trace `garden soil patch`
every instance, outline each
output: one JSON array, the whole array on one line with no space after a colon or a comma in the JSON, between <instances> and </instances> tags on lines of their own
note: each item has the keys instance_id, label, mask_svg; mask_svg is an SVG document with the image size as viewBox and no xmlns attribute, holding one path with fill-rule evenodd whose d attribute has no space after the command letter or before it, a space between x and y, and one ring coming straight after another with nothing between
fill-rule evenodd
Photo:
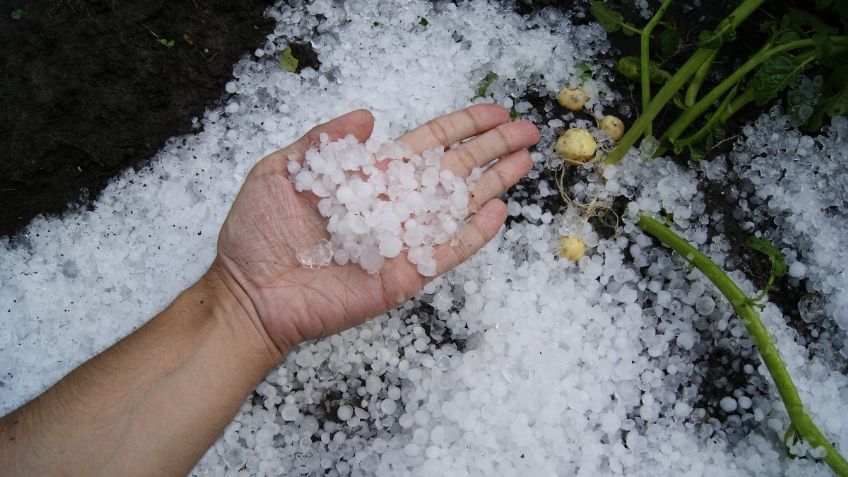
<instances>
[{"instance_id":1,"label":"garden soil patch","mask_svg":"<svg viewBox=\"0 0 848 477\"><path fill-rule=\"evenodd\" d=\"M0 52L0 140L4 146L0 161L0 235L13 235L38 214L61 213L71 201L89 205L110 178L127 167L140 166L161 149L168 138L191 131L191 119L220 101L234 64L241 55L263 45L264 36L273 28L273 22L262 15L269 2L247 0L240 2L189 0L168 2L74 1L5 2L0 15L0 42L7 46Z\"/></svg>"}]
</instances>

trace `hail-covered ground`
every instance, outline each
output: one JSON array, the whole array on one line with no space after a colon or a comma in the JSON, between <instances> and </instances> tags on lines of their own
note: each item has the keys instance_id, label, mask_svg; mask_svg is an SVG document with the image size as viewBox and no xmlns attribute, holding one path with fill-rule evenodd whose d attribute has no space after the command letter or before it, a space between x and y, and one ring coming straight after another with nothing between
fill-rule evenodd
<instances>
[{"instance_id":1,"label":"hail-covered ground","mask_svg":"<svg viewBox=\"0 0 848 477\"><path fill-rule=\"evenodd\" d=\"M573 205L561 211L547 207L559 193L550 172L561 165L551 152L558 133L579 120L554 108L553 96L586 63L597 73L587 84L594 113L615 112L617 97L605 80L605 63L596 58L610 47L598 25L571 23L581 13L545 9L527 20L494 3L352 2L346 5L317 1L294 7L278 4L267 13L278 22L265 47L236 64L227 105L198 119L199 133L172 139L145 170L121 175L104 191L93 210L35 220L19 240L0 239L0 311L0 414L22 404L73 368L145 322L204 272L213 258L216 233L244 177L256 160L295 139L313 125L359 107L369 108L377 118L375 137L385 141L432 117L466 106L489 71L497 74L487 97L537 122L543 134L529 179L509 196L510 223L488 246L459 268L430 284L416 299L357 328L300 347L262 383L193 472L202 475L828 475L827 467L809 457L817 452L796 444L790 454L782 442L788 418L741 322L708 280L632 226L624 212L615 234L603 233L584 219L587 211L614 221L610 203L630 202L625 211L666 212L681 234L723 266L738 268L727 233L764 234L785 250L792 282L803 290L801 325L790 326L778 307L766 301L762 314L813 418L840 450L848 449L848 380L845 375L848 298L848 214L848 121L839 117L817 137L803 136L776 110L746 128L732 155L684 167L664 158L646 162L635 148L619 166L572 168L566 189ZM322 65L288 74L277 61L291 41L310 41ZM557 257L559 237L579 235L590 248L577 263ZM711 187L731 196L736 206L720 210L704 192ZM757 291L741 272L730 273L752 297ZM521 99L528 91L544 100L538 108ZM745 230L725 230L729 216Z\"/></svg>"}]
</instances>

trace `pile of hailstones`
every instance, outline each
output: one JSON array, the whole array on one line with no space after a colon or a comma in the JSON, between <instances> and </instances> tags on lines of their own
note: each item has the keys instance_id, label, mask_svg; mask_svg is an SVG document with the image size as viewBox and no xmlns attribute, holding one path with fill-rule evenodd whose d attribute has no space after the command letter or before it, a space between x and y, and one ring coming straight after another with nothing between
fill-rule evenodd
<instances>
[{"instance_id":1,"label":"pile of hailstones","mask_svg":"<svg viewBox=\"0 0 848 477\"><path fill-rule=\"evenodd\" d=\"M437 263L434 257L436 246L450 242L469 214L469 188L482 172L478 167L466 180L441 167L445 152L443 148L428 149L419 156L402 143L388 141L383 143L371 139L361 144L351 135L331 143L327 134L321 134L319 146L306 151L302 162L293 156L289 158L288 169L297 191L310 191L319 198L318 211L328 220L327 229L331 239L297 251L299 261L305 266L314 268L328 265L333 258L340 266L352 261L371 274L379 273L386 259L397 258L406 247L408 261L415 265L420 275L433 276L437 274Z\"/></svg>"}]
</instances>

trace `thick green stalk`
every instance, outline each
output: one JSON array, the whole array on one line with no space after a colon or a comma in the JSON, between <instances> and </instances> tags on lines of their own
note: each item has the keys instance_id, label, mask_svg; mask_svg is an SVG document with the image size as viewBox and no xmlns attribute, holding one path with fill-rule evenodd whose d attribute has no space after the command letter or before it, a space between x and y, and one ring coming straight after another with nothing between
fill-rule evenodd
<instances>
[{"instance_id":1,"label":"thick green stalk","mask_svg":"<svg viewBox=\"0 0 848 477\"><path fill-rule=\"evenodd\" d=\"M697 96L704 81L710 70L719 50L715 48L708 60L703 63L698 69L692 79L686 91L684 99L684 104L687 108L693 106L697 100Z\"/></svg>"},{"instance_id":2,"label":"thick green stalk","mask_svg":"<svg viewBox=\"0 0 848 477\"><path fill-rule=\"evenodd\" d=\"M754 100L754 91L752 86L748 88L736 98L734 93L736 86L725 98L704 126L688 137L676 141L677 146L687 146L701 141L715 124L724 123L738 111L747 104ZM795 73L800 73L810 63L818 58L819 52L816 50L807 53L799 57L800 65ZM665 148L661 146L656 155L660 155L665 152ZM674 141L677 138L667 138Z\"/></svg>"},{"instance_id":3,"label":"thick green stalk","mask_svg":"<svg viewBox=\"0 0 848 477\"><path fill-rule=\"evenodd\" d=\"M720 121L725 122L737 112L749 103L754 100L754 92L750 87L741 94L733 99L728 106L720 115Z\"/></svg>"},{"instance_id":4,"label":"thick green stalk","mask_svg":"<svg viewBox=\"0 0 848 477\"><path fill-rule=\"evenodd\" d=\"M792 427L814 448L824 447L825 453L822 458L836 474L843 477L848 476L848 462L831 444L827 437L823 434L804 410L803 404L795 386L768 332L754 308L755 303L733 282L725 272L706 256L662 223L643 212L639 214L637 225L683 257L710 280L728 300L746 328L749 335L754 342L773 380L790 418Z\"/></svg>"},{"instance_id":5,"label":"thick green stalk","mask_svg":"<svg viewBox=\"0 0 848 477\"><path fill-rule=\"evenodd\" d=\"M651 99L650 62L650 44L651 34L670 5L672 0L664 0L664 1L645 27L642 30L640 36L640 57L642 104L643 111L647 109ZM652 125L649 121L646 130L646 134L652 134Z\"/></svg>"},{"instance_id":6,"label":"thick green stalk","mask_svg":"<svg viewBox=\"0 0 848 477\"><path fill-rule=\"evenodd\" d=\"M675 140L699 117L703 114L722 96L753 70L775 55L797 49L816 46L813 39L802 39L775 46L768 45L756 53L747 61L706 95L685 111L677 118L663 135L662 140ZM848 37L832 37L831 40L835 43L848 43Z\"/></svg>"},{"instance_id":7,"label":"thick green stalk","mask_svg":"<svg viewBox=\"0 0 848 477\"><path fill-rule=\"evenodd\" d=\"M725 98L716 110L712 117L697 131L693 134L676 142L674 146L685 147L700 142L709 134L711 129L717 124L725 122L730 115L725 114L729 109L734 112L739 109L733 109L735 94L735 90L732 90ZM662 155L666 150L662 147L658 150L657 155ZM749 100L753 99L752 93ZM748 103L746 101L743 105Z\"/></svg>"},{"instance_id":8,"label":"thick green stalk","mask_svg":"<svg viewBox=\"0 0 848 477\"><path fill-rule=\"evenodd\" d=\"M714 48L700 48L693 55L672 77L661 89L656 96L642 113L608 156L607 163L617 163L644 133L647 127L663 108L674 96L697 70L703 62L707 61ZM725 18L715 30L716 37L722 37L726 32L734 30L740 24L764 2L764 0L745 0L726 18Z\"/></svg>"}]
</instances>

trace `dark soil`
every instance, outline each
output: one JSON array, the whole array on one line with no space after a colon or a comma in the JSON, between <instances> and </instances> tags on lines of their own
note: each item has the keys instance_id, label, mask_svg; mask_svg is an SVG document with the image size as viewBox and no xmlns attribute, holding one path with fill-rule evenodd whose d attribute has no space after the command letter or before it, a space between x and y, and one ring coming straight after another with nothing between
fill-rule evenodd
<instances>
[{"instance_id":1,"label":"dark soil","mask_svg":"<svg viewBox=\"0 0 848 477\"><path fill-rule=\"evenodd\" d=\"M0 13L0 72L0 141L4 145L0 158L0 235L15 234L37 214L60 213L71 202L85 203L96 197L108 179L127 167L142 165L160 149L168 138L191 131L191 120L221 99L224 84L231 78L232 67L240 55L261 46L274 24L262 15L270 1L252 0L233 2L218 0L147 1L57 0L29 2L5 2Z\"/></svg>"}]
</instances>

